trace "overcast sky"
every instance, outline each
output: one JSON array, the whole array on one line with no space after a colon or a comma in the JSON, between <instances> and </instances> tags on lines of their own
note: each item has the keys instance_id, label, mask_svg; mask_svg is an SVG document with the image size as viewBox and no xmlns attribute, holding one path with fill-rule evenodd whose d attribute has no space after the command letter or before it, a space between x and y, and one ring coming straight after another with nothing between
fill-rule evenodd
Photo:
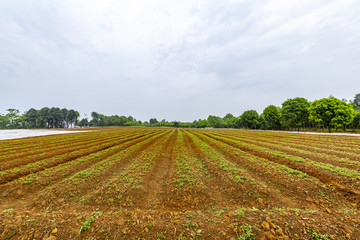
<instances>
[{"instance_id":1,"label":"overcast sky","mask_svg":"<svg viewBox=\"0 0 360 240\"><path fill-rule=\"evenodd\" d=\"M311 101L332 95L339 98L353 99L354 95L360 92L360 0L235 0L173 1L65 0L0 0L0 114L10 107L24 111L30 108L55 107L74 109L83 114L93 111L107 115L131 115L139 120L149 120L150 116L158 119L190 121L212 115L223 116L229 112L237 116L246 110L254 109L261 113L265 107L272 104L279 106L288 98L304 97Z\"/></svg>"}]
</instances>

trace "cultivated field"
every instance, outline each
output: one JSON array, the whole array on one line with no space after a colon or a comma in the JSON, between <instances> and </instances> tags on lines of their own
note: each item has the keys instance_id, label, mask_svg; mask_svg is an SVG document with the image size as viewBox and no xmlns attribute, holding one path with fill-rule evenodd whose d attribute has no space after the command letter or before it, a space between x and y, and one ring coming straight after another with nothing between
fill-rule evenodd
<instances>
[{"instance_id":1,"label":"cultivated field","mask_svg":"<svg viewBox=\"0 0 360 240\"><path fill-rule=\"evenodd\" d=\"M58 135L0 141L0 239L206 239L360 239L360 137L292 134L288 133L232 130L207 130L160 128L104 128L96 131L64 135Z\"/></svg>"}]
</instances>

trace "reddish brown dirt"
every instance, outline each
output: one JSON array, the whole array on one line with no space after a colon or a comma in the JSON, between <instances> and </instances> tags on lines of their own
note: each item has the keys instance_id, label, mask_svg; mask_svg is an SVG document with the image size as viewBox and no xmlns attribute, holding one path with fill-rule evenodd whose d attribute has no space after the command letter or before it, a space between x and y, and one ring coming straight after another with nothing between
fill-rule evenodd
<instances>
[{"instance_id":1,"label":"reddish brown dirt","mask_svg":"<svg viewBox=\"0 0 360 240\"><path fill-rule=\"evenodd\" d=\"M283 152L291 155L295 155L304 158L326 163L330 163L336 166L360 170L360 165L359 156L357 155L345 154L348 152L334 152L330 153L325 150L330 150L330 147L324 149L325 146L322 146L322 149L315 149L315 150L310 147L299 147L295 144L290 144L287 142L280 142L276 139L272 139L268 138L259 140L259 138L254 138L254 136L238 137L229 136L225 135L216 135L219 136L226 136L227 138L237 140L245 143L254 144L258 146L264 147ZM338 160L345 157L350 161L341 161ZM301 150L305 150L307 152L302 152ZM349 158L353 159L351 162Z\"/></svg>"},{"instance_id":2,"label":"reddish brown dirt","mask_svg":"<svg viewBox=\"0 0 360 240\"><path fill-rule=\"evenodd\" d=\"M292 162L284 158L276 157L260 150L233 143L232 139L241 139L241 135L248 139L270 136L273 141L283 142L282 146L286 146L287 134L218 130L188 130L152 128L104 128L90 133L76 135L76 142L73 138L51 136L0 142L0 149L5 149L15 157L14 147L18 149L18 157L23 158L29 150L28 144L36 147L37 141L46 143L46 139L52 139L43 152L53 151L57 141L61 153L55 164L41 166L32 173L20 174L12 179L6 176L0 177L4 183L0 188L0 239L186 239L239 239L247 234L256 239L358 239L360 232L359 190L357 185L338 175L302 163ZM77 153L75 149L82 143L86 146L86 142L99 143L96 151ZM245 180L241 182L233 181L230 170L235 168ZM297 170L310 176L305 178L290 174L286 169ZM332 141L332 146L340 148L347 145L341 141L342 137L336 137L336 141ZM185 179L191 175L191 181L178 185L179 179ZM35 162L47 158L36 157L40 152L32 155ZM328 136L319 140L320 144L333 139ZM360 146L360 139L353 137L352 142ZM332 164L332 160L310 158ZM316 138L304 136L306 140L316 142ZM108 141L106 149L99 147L104 141ZM188 163L180 166L178 160ZM77 162L79 158L89 160ZM303 136L296 136L300 141ZM25 165L13 163L20 167Z\"/></svg>"},{"instance_id":3,"label":"reddish brown dirt","mask_svg":"<svg viewBox=\"0 0 360 240\"><path fill-rule=\"evenodd\" d=\"M311 176L316 178L325 183L332 185L336 187L340 190L343 191L348 198L353 201L360 207L360 193L359 189L355 189L350 186L346 186L343 184L353 183L348 181L342 177L334 174L334 173L320 169L314 167L303 163L295 162L285 158L277 157L267 153L259 151L255 149L250 147L246 147L238 145L229 141L225 141L216 137L205 134L205 135L235 147L259 157L268 159L274 162L278 163L283 164L292 168L306 173ZM260 143L257 145L262 146L262 144ZM244 142L248 142L245 139Z\"/></svg>"}]
</instances>

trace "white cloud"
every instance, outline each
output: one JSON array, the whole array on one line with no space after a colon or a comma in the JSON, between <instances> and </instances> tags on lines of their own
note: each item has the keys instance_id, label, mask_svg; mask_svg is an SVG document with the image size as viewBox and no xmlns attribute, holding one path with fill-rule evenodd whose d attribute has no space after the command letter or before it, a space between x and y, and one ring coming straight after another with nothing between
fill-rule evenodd
<instances>
[{"instance_id":1,"label":"white cloud","mask_svg":"<svg viewBox=\"0 0 360 240\"><path fill-rule=\"evenodd\" d=\"M348 95L341 97L351 98L355 92L346 86L356 83L354 79L360 74L360 2L355 0L301 0L285 1L281 0L259 1L165 1L67 0L46 2L33 0L27 3L19 0L4 0L0 5L0 94L7 97L5 101L1 101L0 108L16 107L25 110L30 107L55 106L60 105L71 108L76 108L81 112L89 112L93 110L107 114L130 114L140 119L147 119L150 114L153 118L159 112L166 118L191 120L207 114L222 114L226 104L228 111L238 112L250 107L260 111L268 104L280 105L286 98L301 95L310 98L340 94ZM180 102L185 105L180 112L172 108ZM155 105L162 101L161 107ZM266 102L260 96L266 96ZM144 104L147 109L142 111Z\"/></svg>"}]
</instances>

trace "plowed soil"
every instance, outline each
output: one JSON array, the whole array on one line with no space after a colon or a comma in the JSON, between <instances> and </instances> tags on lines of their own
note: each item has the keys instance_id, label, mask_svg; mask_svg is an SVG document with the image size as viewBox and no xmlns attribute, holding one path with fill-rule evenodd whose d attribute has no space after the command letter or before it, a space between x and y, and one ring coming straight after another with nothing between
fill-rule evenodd
<instances>
[{"instance_id":1,"label":"plowed soil","mask_svg":"<svg viewBox=\"0 0 360 240\"><path fill-rule=\"evenodd\" d=\"M103 128L88 132L0 141L0 239L228 239L360 239L360 137L317 135L301 135L291 133L213 129L188 129L124 127L120 128Z\"/></svg>"}]
</instances>

